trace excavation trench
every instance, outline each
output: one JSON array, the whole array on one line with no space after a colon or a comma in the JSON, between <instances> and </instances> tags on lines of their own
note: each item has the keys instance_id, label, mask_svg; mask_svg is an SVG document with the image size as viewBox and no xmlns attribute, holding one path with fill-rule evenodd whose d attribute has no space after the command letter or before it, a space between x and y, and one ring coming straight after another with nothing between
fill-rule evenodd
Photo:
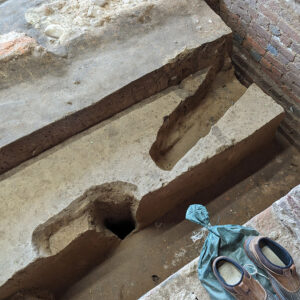
<instances>
[{"instance_id":1,"label":"excavation trench","mask_svg":"<svg viewBox=\"0 0 300 300\"><path fill-rule=\"evenodd\" d=\"M132 248L133 253L142 249L143 245L135 245L131 243L135 236L144 238L143 230L136 232L140 229L152 223L171 209L176 214L176 205L184 200L192 198L195 193L211 185L220 178L220 174L228 173L232 165L241 159L239 153L227 160L228 154L231 150L227 150L217 154L214 158L193 171L179 176L168 185L146 195L140 200L137 185L120 181L105 183L88 189L83 195L76 199L62 211L35 229L32 236L32 242L38 258L23 270L19 271L2 288L8 296L18 290L20 286L25 290L40 290L49 291L56 295L63 295L61 299L72 299L81 285L81 280L78 284L74 283L81 278L85 283L85 278L90 278L88 274L94 268L101 273L100 278L105 278L101 285L106 281L106 272L118 272L119 268L114 262L114 255L123 249L132 259L128 252ZM212 127L245 92L246 88L235 78L234 71L229 61L224 66L221 58L215 65L200 71L181 83L175 93L187 95L185 99L165 119L157 133L156 139L148 153L159 168L170 172L174 167L197 142L208 134ZM98 291L95 299L136 299L126 295L126 288L117 286L118 296L112 291L110 296L105 288L113 289L114 284L106 282L103 297ZM253 149L252 137L240 143L242 156ZM267 140L278 120L276 119L265 133L256 132L260 139L259 144ZM157 283L169 273L165 272L162 277L154 269L151 275L152 283ZM152 261L151 251L147 248L143 259ZM121 268L124 276L123 271L131 268L126 261ZM153 233L153 237L160 242L158 247L162 247L160 238ZM75 299L90 299L82 290L84 296ZM151 248L151 243L144 243ZM106 269L111 263L113 266ZM92 276L94 281L99 281ZM182 215L182 209L178 210ZM141 262L141 256L137 261ZM209 177L207 181L204 177ZM174 267L178 265L173 263Z\"/></svg>"},{"instance_id":2,"label":"excavation trench","mask_svg":"<svg viewBox=\"0 0 300 300\"><path fill-rule=\"evenodd\" d=\"M161 1L162 8L149 5L140 16L132 9L125 18L120 15L99 35L74 43L69 54L60 61L68 64L67 73L53 76L52 71L44 77L28 81L15 77L15 59L8 65L7 73L14 83L23 81L21 85L8 85L12 92L4 93L4 100L24 101L19 110L13 104L8 115L16 113L15 123L19 124L20 116L28 118L27 127L14 128L13 133L0 149L0 174L53 146L57 146L5 175L0 181L0 201L3 212L1 225L6 231L0 231L2 252L0 261L3 271L0 277L0 299L58 299L67 300L106 299L135 300L199 254L205 235L204 230L183 220L188 204L199 203L207 205L213 223L243 223L267 207L297 183L297 171L290 167L299 164L299 157L281 141L271 141L283 116L283 110L254 83L247 89L235 78L230 58L232 47L232 32L218 17L214 15L203 1ZM5 125L9 130L12 123L10 119ZM34 69L40 74L34 57Z\"/></svg>"},{"instance_id":3,"label":"excavation trench","mask_svg":"<svg viewBox=\"0 0 300 300\"><path fill-rule=\"evenodd\" d=\"M212 224L243 224L285 194L293 187L298 184L298 169L290 165L299 165L299 153L279 137L275 141L260 149L242 162L219 181L209 188L205 189L178 206L148 227L125 238L118 247L102 264L97 266L81 279L58 296L57 299L62 300L110 299L135 300L154 287L176 271L199 255L206 234L199 226L184 220L186 210L189 204L200 203L205 204L209 211Z\"/></svg>"},{"instance_id":4,"label":"excavation trench","mask_svg":"<svg viewBox=\"0 0 300 300\"><path fill-rule=\"evenodd\" d=\"M31 288L26 292L19 292L20 298L11 299L23 299L24 294L30 297L35 296L34 300L83 300L110 299L135 300L199 255L206 235L199 226L184 220L185 212L189 204L202 203L208 207L212 224L242 224L266 208L286 193L298 183L298 167L292 167L300 164L299 153L279 136L271 143L244 160L213 186L203 190L174 209L148 227L127 237L115 247L101 264L97 265L101 253L97 245L99 241L96 236L91 235L86 237L85 243L81 242L80 247L76 247L75 251L67 251L63 258L64 262L63 269L83 261L83 247L91 246L95 247L94 257L90 256L93 261L87 272L76 274L78 282L71 281L62 290L51 293L47 291L49 286L40 284L36 280L39 289ZM53 259L51 263L34 277L28 278L28 283L43 277L48 281L56 277L58 283L64 278L57 275L60 270ZM36 266L40 268L46 263L45 258L42 264Z\"/></svg>"},{"instance_id":5,"label":"excavation trench","mask_svg":"<svg viewBox=\"0 0 300 300\"><path fill-rule=\"evenodd\" d=\"M203 82L198 89L195 94L189 97L176 108L170 115L166 117L163 125L158 132L156 140L150 150L151 157L160 168L166 170L171 170L180 159L202 138L208 134L211 128L240 97L245 93L246 89L235 77L233 67L215 74L214 68L207 71L202 71L192 76L204 77ZM184 86L185 82L180 85Z\"/></svg>"}]
</instances>

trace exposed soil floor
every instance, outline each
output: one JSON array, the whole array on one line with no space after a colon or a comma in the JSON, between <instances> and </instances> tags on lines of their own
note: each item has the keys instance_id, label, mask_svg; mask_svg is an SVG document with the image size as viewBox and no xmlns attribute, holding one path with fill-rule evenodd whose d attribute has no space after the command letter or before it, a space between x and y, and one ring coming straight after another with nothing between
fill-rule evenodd
<instances>
[{"instance_id":1,"label":"exposed soil floor","mask_svg":"<svg viewBox=\"0 0 300 300\"><path fill-rule=\"evenodd\" d=\"M198 203L206 205L211 216L211 224L242 224L269 206L275 201L284 195L293 187L299 183L300 173L300 156L296 149L286 142L286 141L279 133L274 141L243 161L214 186L201 192L193 198L179 206L147 228L127 236L116 250L105 262L96 267L83 278L57 298L67 300L94 300L103 299L116 300L121 299L129 300L137 299L145 293L199 255L203 240L199 237L203 234L199 226L184 220L185 212L189 204Z\"/></svg>"}]
</instances>

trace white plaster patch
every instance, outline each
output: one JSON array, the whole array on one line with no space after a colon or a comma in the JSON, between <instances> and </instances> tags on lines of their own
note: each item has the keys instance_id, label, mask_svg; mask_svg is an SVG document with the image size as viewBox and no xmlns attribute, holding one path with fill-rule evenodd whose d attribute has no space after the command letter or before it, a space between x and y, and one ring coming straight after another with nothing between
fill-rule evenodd
<instances>
[{"instance_id":1,"label":"white plaster patch","mask_svg":"<svg viewBox=\"0 0 300 300\"><path fill-rule=\"evenodd\" d=\"M171 263L173 267L174 266L177 266L180 262L182 257L184 257L187 251L186 249L182 248L180 250L175 253L174 258Z\"/></svg>"},{"instance_id":2,"label":"white plaster patch","mask_svg":"<svg viewBox=\"0 0 300 300\"><path fill-rule=\"evenodd\" d=\"M193 243L197 242L197 241L202 239L205 235L207 231L207 229L205 228L201 228L200 230L194 231L192 232L192 236L190 237L193 242Z\"/></svg>"},{"instance_id":3,"label":"white plaster patch","mask_svg":"<svg viewBox=\"0 0 300 300\"><path fill-rule=\"evenodd\" d=\"M190 291L186 290L183 290L179 292L176 297L176 300L193 300L198 299L194 293Z\"/></svg>"}]
</instances>

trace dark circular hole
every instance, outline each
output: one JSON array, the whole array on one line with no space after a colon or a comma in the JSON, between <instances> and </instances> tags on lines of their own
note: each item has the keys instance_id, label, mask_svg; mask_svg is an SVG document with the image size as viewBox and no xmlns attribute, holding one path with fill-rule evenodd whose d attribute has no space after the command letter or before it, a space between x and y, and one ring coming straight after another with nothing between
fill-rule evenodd
<instances>
[{"instance_id":1,"label":"dark circular hole","mask_svg":"<svg viewBox=\"0 0 300 300\"><path fill-rule=\"evenodd\" d=\"M156 283L158 283L160 279L159 276L155 275L153 275L151 276L153 281Z\"/></svg>"},{"instance_id":2,"label":"dark circular hole","mask_svg":"<svg viewBox=\"0 0 300 300\"><path fill-rule=\"evenodd\" d=\"M116 235L121 239L123 239L130 233L135 229L135 224L133 220L129 219L124 220L120 220L106 219L104 222L105 227L115 234Z\"/></svg>"}]
</instances>

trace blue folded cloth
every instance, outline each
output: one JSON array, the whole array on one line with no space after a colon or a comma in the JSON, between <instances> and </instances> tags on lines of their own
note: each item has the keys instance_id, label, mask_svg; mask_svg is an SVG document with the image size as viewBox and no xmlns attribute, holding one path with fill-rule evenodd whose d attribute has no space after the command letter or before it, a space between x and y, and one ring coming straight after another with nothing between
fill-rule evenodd
<instances>
[{"instance_id":1,"label":"blue folded cloth","mask_svg":"<svg viewBox=\"0 0 300 300\"><path fill-rule=\"evenodd\" d=\"M209 230L209 233L206 239L199 257L198 269L198 273L200 281L209 294L212 300L234 300L234 297L224 290L215 277L212 268L212 263L215 258L219 256L226 256L233 259L243 266L253 265L253 263L246 254L243 247L245 240L250 236L256 236L260 234L252 228L238 225L221 225L211 226L209 216L207 209L202 205L190 205L186 213L186 219L193 222L201 225ZM273 290L265 272L263 270L259 270L259 272L251 273L252 276L262 284L265 289L274 294Z\"/></svg>"}]
</instances>

